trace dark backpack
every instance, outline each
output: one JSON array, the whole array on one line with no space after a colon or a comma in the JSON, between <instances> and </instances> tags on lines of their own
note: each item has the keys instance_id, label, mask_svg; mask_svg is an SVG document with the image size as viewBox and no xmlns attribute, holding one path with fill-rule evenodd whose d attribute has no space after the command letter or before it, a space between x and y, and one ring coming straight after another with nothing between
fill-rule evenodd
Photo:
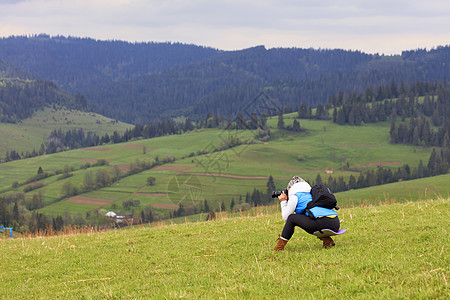
<instances>
[{"instance_id":1,"label":"dark backpack","mask_svg":"<svg viewBox=\"0 0 450 300\"><path fill-rule=\"evenodd\" d=\"M311 188L312 201L308 203L306 208L305 211L308 212L308 215L312 216L312 215L309 210L314 207L317 206L326 208L339 210L339 207L337 205L337 201L334 195L327 186L326 186L322 184L317 184Z\"/></svg>"}]
</instances>

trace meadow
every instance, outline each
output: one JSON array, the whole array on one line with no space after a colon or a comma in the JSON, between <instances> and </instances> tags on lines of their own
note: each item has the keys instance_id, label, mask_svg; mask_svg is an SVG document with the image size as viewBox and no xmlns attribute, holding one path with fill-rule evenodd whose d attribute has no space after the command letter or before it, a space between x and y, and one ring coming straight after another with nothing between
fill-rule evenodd
<instances>
[{"instance_id":1,"label":"meadow","mask_svg":"<svg viewBox=\"0 0 450 300\"><path fill-rule=\"evenodd\" d=\"M282 253L272 251L284 223L276 207L259 208L232 218L227 217L226 213L219 215L216 221L187 223L174 225L155 224L89 234L33 238L0 240L2 252L0 280L0 299L27 298L102 299L133 298L170 299L177 298L200 299L290 299L294 298L311 299L323 298L352 299L448 299L449 293L448 218L449 198L431 197L418 201L349 208L340 210L341 227L347 229L347 233L335 238L336 247L324 250L319 239L298 229Z\"/></svg>"},{"instance_id":2,"label":"meadow","mask_svg":"<svg viewBox=\"0 0 450 300\"><path fill-rule=\"evenodd\" d=\"M75 150L0 164L0 192L4 194L23 190L24 186L12 187L15 182L20 184L35 174L41 166L45 172L53 173L67 166L74 169L71 177L60 179L58 174L41 180L42 187L26 192L27 199L40 192L44 195L44 207L40 211L53 216L68 213L72 215L84 214L95 209L118 210L125 212L138 211L150 205L160 214L168 214L181 203L186 207L195 205L199 206L206 200L212 209L218 209L223 203L228 210L232 199L239 205L239 199L256 189L265 190L268 177L272 175L278 188L283 188L294 174L313 181L319 173L325 182L329 176L343 176L347 181L350 175L357 177L360 171L375 169L379 166L395 169L405 164L416 167L421 159L426 164L432 149L418 146L394 145L389 143L388 123L371 124L360 126L340 126L329 121L299 120L307 132L294 132L276 129L276 118L270 118L267 123L271 129L272 138L265 143L254 139L255 131L243 130L201 129L179 135L173 135L118 144L109 144L98 147ZM63 185L69 181L76 187L82 187L87 171L95 175L98 170L103 169L113 172L114 166L126 173L132 164L154 161L158 158L175 157L175 162L125 177L109 186L82 194L83 201L63 197ZM239 138L241 145L223 151L213 152L232 137ZM139 205L128 209L122 208L122 203L129 200L139 200ZM436 192L444 195L449 192L448 186L443 183L437 185ZM99 160L105 160L109 165L83 168L86 164L93 164ZM292 123L295 114L289 114L284 116L286 125ZM147 186L147 177L157 178L155 185ZM376 197L389 194L385 186ZM362 189L351 193L365 193ZM396 194L390 194L390 198L395 198ZM426 185L420 192L425 193ZM86 203L86 198L93 201ZM327 170L334 172L328 175Z\"/></svg>"},{"instance_id":3,"label":"meadow","mask_svg":"<svg viewBox=\"0 0 450 300\"><path fill-rule=\"evenodd\" d=\"M91 131L102 137L107 133L110 135L115 131L122 134L126 129L130 129L134 126L121 122L117 122L114 120L95 113L87 112L83 112L61 108L56 109L48 107L34 113L32 117L23 120L15 124L5 123L0 123L0 157L4 157L7 151L15 150L20 153L32 152L34 148L37 152L42 143L47 143L47 139L51 132L60 128L64 131L81 128L86 132Z\"/></svg>"},{"instance_id":4,"label":"meadow","mask_svg":"<svg viewBox=\"0 0 450 300\"><path fill-rule=\"evenodd\" d=\"M450 174L431 177L388 184L366 188L347 191L336 194L342 207L351 207L355 205L390 203L401 203L411 201L418 201L426 199L438 197L446 198L450 197L450 189L448 185L450 181Z\"/></svg>"}]
</instances>

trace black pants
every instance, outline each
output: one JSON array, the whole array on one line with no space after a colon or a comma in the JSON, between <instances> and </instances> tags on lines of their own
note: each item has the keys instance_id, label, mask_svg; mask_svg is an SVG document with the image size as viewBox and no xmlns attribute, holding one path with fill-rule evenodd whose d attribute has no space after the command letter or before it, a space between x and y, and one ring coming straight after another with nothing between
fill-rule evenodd
<instances>
[{"instance_id":1,"label":"black pants","mask_svg":"<svg viewBox=\"0 0 450 300\"><path fill-rule=\"evenodd\" d=\"M288 218L286 222L282 232L281 237L287 240L291 238L294 232L295 226L297 226L303 229L308 233L312 234L316 231L323 229L330 229L334 231L338 231L340 227L340 222L338 217L330 218L326 217L315 219L314 220L307 216L303 214L291 214Z\"/></svg>"}]
</instances>

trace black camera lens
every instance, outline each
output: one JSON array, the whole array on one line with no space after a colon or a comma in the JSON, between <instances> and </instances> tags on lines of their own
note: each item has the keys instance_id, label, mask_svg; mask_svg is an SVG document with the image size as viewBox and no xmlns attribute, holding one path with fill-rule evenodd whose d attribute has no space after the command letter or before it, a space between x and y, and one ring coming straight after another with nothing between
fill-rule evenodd
<instances>
[{"instance_id":1,"label":"black camera lens","mask_svg":"<svg viewBox=\"0 0 450 300\"><path fill-rule=\"evenodd\" d=\"M281 191L273 191L272 194L272 196L270 197L275 198L281 195Z\"/></svg>"},{"instance_id":2,"label":"black camera lens","mask_svg":"<svg viewBox=\"0 0 450 300\"><path fill-rule=\"evenodd\" d=\"M285 190L278 191L274 191L272 192L272 196L270 197L275 198L281 195L283 192L287 195L288 193L287 189L283 189Z\"/></svg>"}]
</instances>

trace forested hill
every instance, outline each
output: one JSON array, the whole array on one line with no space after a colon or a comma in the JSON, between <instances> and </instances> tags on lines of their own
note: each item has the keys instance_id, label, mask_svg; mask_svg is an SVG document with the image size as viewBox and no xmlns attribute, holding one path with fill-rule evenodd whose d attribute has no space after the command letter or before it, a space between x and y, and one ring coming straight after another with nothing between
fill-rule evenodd
<instances>
[{"instance_id":1,"label":"forested hill","mask_svg":"<svg viewBox=\"0 0 450 300\"><path fill-rule=\"evenodd\" d=\"M377 86L385 84L420 81L441 81L450 79L450 46L428 50L406 51L396 56L370 55L356 51L285 48L267 49L262 46L236 51L223 51L199 46L168 43L130 43L118 41L99 41L88 39L40 36L30 37L13 37L0 39L0 59L47 80L51 80L72 93L81 93L97 105L96 112L128 122L146 123L150 120L189 115L193 119L202 118L209 112L227 115L237 114L243 102L249 101L263 91L281 106L289 106L294 109L301 103L316 105L338 92L361 91L370 86Z\"/></svg>"},{"instance_id":2,"label":"forested hill","mask_svg":"<svg viewBox=\"0 0 450 300\"><path fill-rule=\"evenodd\" d=\"M190 63L202 60L217 54L217 50L191 45L164 43L130 43L119 41L99 41L87 38L61 37L63 36L52 37L42 34L37 36L29 37L21 36L4 38L0 38L0 59L38 76L43 79L57 82L63 88L73 93L83 92L100 84L108 83L133 78L138 75L159 72L177 65Z\"/></svg>"},{"instance_id":3,"label":"forested hill","mask_svg":"<svg viewBox=\"0 0 450 300\"><path fill-rule=\"evenodd\" d=\"M12 66L0 60L0 122L5 122L14 123L31 116L33 112L46 106L63 106L67 108L72 108L80 110L87 110L89 106L86 98L80 94L73 96L66 92L59 89L55 83L48 81L42 80L26 72Z\"/></svg>"},{"instance_id":4,"label":"forested hill","mask_svg":"<svg viewBox=\"0 0 450 300\"><path fill-rule=\"evenodd\" d=\"M132 80L98 86L93 90L84 92L88 98L101 105L103 114L130 122L145 122L146 119L172 117L182 115L189 116L194 120L204 116L209 112L226 115L235 114L242 108L242 103L248 103L263 90L280 107L289 106L294 110L302 103L310 104L314 107L338 92L363 91L369 86L376 87L384 84L390 85L393 80L396 84L420 81L448 80L450 76L450 47L444 47L430 51L405 52L403 56L373 56L362 53L338 50L288 49L266 49L262 46L240 51L220 53L217 57L198 63L176 67L157 74L141 76ZM120 111L115 107L122 107Z\"/></svg>"},{"instance_id":5,"label":"forested hill","mask_svg":"<svg viewBox=\"0 0 450 300\"><path fill-rule=\"evenodd\" d=\"M37 79L36 77L29 73L11 65L7 63L6 63L0 59L0 79L9 78L33 79Z\"/></svg>"}]
</instances>

